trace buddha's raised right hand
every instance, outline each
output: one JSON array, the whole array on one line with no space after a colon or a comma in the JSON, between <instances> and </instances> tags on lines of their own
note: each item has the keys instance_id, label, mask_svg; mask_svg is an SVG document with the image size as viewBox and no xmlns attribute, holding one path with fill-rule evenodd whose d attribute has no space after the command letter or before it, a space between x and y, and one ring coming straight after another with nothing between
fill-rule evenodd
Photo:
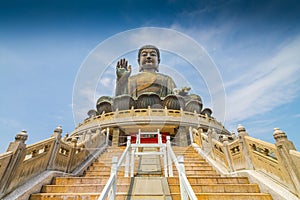
<instances>
[{"instance_id":1,"label":"buddha's raised right hand","mask_svg":"<svg viewBox=\"0 0 300 200\"><path fill-rule=\"evenodd\" d=\"M131 71L131 65L128 65L128 61L123 58L124 59L119 59L121 60L117 62L116 71L117 76L117 80L124 79L128 79L129 75L130 77Z\"/></svg>"}]
</instances>

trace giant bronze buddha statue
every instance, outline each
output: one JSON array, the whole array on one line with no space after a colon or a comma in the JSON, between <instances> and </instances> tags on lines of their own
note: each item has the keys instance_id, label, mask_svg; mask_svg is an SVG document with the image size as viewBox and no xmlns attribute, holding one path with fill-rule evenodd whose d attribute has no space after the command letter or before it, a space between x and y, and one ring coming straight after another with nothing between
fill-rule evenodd
<instances>
[{"instance_id":1,"label":"giant bronze buddha statue","mask_svg":"<svg viewBox=\"0 0 300 200\"><path fill-rule=\"evenodd\" d=\"M160 53L158 48L152 45L145 45L139 49L138 53L139 73L131 76L131 65L128 65L128 61L124 59L124 58L117 62L116 69L116 73L117 77L116 82L115 97L101 97L97 102L97 108L98 114L105 112L109 112L117 110L127 110L133 107L138 109L150 107L153 108L165 108L177 110L183 109L187 111L201 113L202 109L202 104L200 96L188 94L190 87L185 87L181 89L177 89L174 81L170 76L159 73Z\"/></svg>"},{"instance_id":2,"label":"giant bronze buddha statue","mask_svg":"<svg viewBox=\"0 0 300 200\"><path fill-rule=\"evenodd\" d=\"M131 71L131 67L125 59L121 59L117 64L116 70L117 76L116 90L115 92L116 96L127 94L135 98L142 94L149 92L155 93L160 97L164 97L168 95L173 93L173 90L176 86L172 78L166 75L159 73L160 54L159 50L155 46L149 45L145 45L139 49L138 53L139 73L130 77Z\"/></svg>"}]
</instances>

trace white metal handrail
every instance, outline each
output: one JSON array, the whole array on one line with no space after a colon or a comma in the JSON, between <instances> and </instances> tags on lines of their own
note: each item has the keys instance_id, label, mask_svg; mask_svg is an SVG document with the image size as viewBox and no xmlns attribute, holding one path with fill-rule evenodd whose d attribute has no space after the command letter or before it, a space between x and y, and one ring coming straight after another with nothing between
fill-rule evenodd
<instances>
[{"instance_id":1,"label":"white metal handrail","mask_svg":"<svg viewBox=\"0 0 300 200\"><path fill-rule=\"evenodd\" d=\"M158 132L141 132L140 128L136 137L136 142L135 144L131 144L132 149L131 152L131 162L130 167L131 165L130 176L133 177L134 175L134 160L136 155L158 155L163 156L164 166L165 177L169 176L168 175L167 161L166 144L162 143L162 139L159 128L157 131ZM158 143L151 144L147 143L148 144L141 143L142 134L143 135L157 135L158 141ZM159 153L154 151L150 152L138 152L139 147L155 147L160 149Z\"/></svg>"},{"instance_id":2,"label":"white metal handrail","mask_svg":"<svg viewBox=\"0 0 300 200\"><path fill-rule=\"evenodd\" d=\"M116 193L116 189L117 175L116 173L112 173L110 176L110 177L108 181L103 189L99 198L97 199L100 200L106 200L107 196L109 200L115 200ZM113 159L115 158L114 156Z\"/></svg>"},{"instance_id":3,"label":"white metal handrail","mask_svg":"<svg viewBox=\"0 0 300 200\"><path fill-rule=\"evenodd\" d=\"M112 157L112 163L111 174L109 179L102 191L100 196L97 200L106 200L107 197L110 200L115 200L116 194L117 175L120 168L125 158L125 171L124 176L128 177L129 170L129 166L131 166L130 176L133 177L134 173L134 161L135 155L162 155L164 159L164 164L165 176L173 176L172 162L174 162L179 175L180 187L181 199L185 199L198 200L186 176L183 161L183 156L179 156L177 158L171 146L170 138L171 137L167 136L167 144L163 144L159 132L155 133L143 133L145 134L158 134L158 144L140 144L140 137L143 134L139 129L139 133L137 136L137 140L136 144L131 144L131 138L129 135L127 138L127 146L119 160L119 162L117 157ZM157 152L137 152L138 147L159 147L161 151ZM130 147L131 149L131 164L130 161ZM168 170L168 165L169 167L169 173Z\"/></svg>"},{"instance_id":4,"label":"white metal handrail","mask_svg":"<svg viewBox=\"0 0 300 200\"><path fill-rule=\"evenodd\" d=\"M172 162L174 162L175 165L178 172L179 178L180 187L181 199L186 199L197 200L197 198L186 176L183 161L183 156L178 156L178 159L176 156L171 146L170 137L171 136L167 136L167 142L168 160L169 172L169 176L173 176Z\"/></svg>"},{"instance_id":5,"label":"white metal handrail","mask_svg":"<svg viewBox=\"0 0 300 200\"><path fill-rule=\"evenodd\" d=\"M99 196L98 200L106 200L107 197L110 200L115 200L116 193L117 175L120 168L125 158L126 158L125 165L125 177L128 177L129 167L129 151L131 144L131 138L129 135L127 138L127 144L126 148L120 158L119 160L119 162L117 157L113 157L112 160L111 174L109 179L102 191L100 197Z\"/></svg>"}]
</instances>

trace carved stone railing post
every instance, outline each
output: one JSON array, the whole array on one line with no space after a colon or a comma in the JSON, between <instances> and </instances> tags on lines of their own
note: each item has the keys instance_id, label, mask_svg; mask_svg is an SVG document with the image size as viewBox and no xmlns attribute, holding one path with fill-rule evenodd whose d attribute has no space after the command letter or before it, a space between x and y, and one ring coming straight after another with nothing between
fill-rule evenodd
<instances>
[{"instance_id":1,"label":"carved stone railing post","mask_svg":"<svg viewBox=\"0 0 300 200\"><path fill-rule=\"evenodd\" d=\"M251 159L248 147L247 146L245 139L245 136L248 136L248 133L247 133L245 128L240 124L239 124L237 128L239 139L240 150L241 149L242 149L244 158L246 162L246 168L252 170L254 169Z\"/></svg>"},{"instance_id":2,"label":"carved stone railing post","mask_svg":"<svg viewBox=\"0 0 300 200\"><path fill-rule=\"evenodd\" d=\"M288 140L286 135L283 131L278 128L275 128L274 131L273 135L275 140L276 140L275 146L277 147L278 157L278 161L281 169L289 187L291 191L299 196L300 196L300 176L299 172L297 168L300 166L296 166L291 157L289 151L292 150L297 150L292 142Z\"/></svg>"},{"instance_id":3,"label":"carved stone railing post","mask_svg":"<svg viewBox=\"0 0 300 200\"><path fill-rule=\"evenodd\" d=\"M164 111L165 116L168 116L168 111L167 106L165 106Z\"/></svg>"},{"instance_id":4,"label":"carved stone railing post","mask_svg":"<svg viewBox=\"0 0 300 200\"><path fill-rule=\"evenodd\" d=\"M213 149L214 147L212 140L212 130L210 129L208 129L207 133L208 139L207 137L208 141L208 152L213 159L215 158Z\"/></svg>"},{"instance_id":5,"label":"carved stone railing post","mask_svg":"<svg viewBox=\"0 0 300 200\"><path fill-rule=\"evenodd\" d=\"M92 131L89 129L86 131L85 142L87 148L91 147L92 143L91 139L92 141ZM98 131L97 129L96 133Z\"/></svg>"},{"instance_id":6,"label":"carved stone railing post","mask_svg":"<svg viewBox=\"0 0 300 200\"><path fill-rule=\"evenodd\" d=\"M109 143L109 128L107 126L106 131L106 142L105 140L107 146Z\"/></svg>"},{"instance_id":7,"label":"carved stone railing post","mask_svg":"<svg viewBox=\"0 0 300 200\"><path fill-rule=\"evenodd\" d=\"M69 134L67 132L64 137L61 139L65 142L66 142L68 137L69 137Z\"/></svg>"},{"instance_id":8,"label":"carved stone railing post","mask_svg":"<svg viewBox=\"0 0 300 200\"><path fill-rule=\"evenodd\" d=\"M76 138L72 138L71 142L71 146L72 146L70 154L69 161L66 172L70 173L72 170L72 166L74 158L75 160L75 155L77 148L77 140Z\"/></svg>"},{"instance_id":9,"label":"carved stone railing post","mask_svg":"<svg viewBox=\"0 0 300 200\"><path fill-rule=\"evenodd\" d=\"M119 144L119 139L120 131L119 127L115 127L114 126L113 131L112 146L115 147L117 147Z\"/></svg>"},{"instance_id":10,"label":"carved stone railing post","mask_svg":"<svg viewBox=\"0 0 300 200\"><path fill-rule=\"evenodd\" d=\"M54 145L49 161L47 169L55 169L55 160L56 156L59 151L60 145L59 146L62 136L62 128L63 127L60 126L56 127L52 135L50 136L56 138Z\"/></svg>"},{"instance_id":11,"label":"carved stone railing post","mask_svg":"<svg viewBox=\"0 0 300 200\"><path fill-rule=\"evenodd\" d=\"M203 147L203 140L202 136L203 130L200 126L197 130L199 135L198 137L199 141L199 144L198 144L202 149Z\"/></svg>"},{"instance_id":12,"label":"carved stone railing post","mask_svg":"<svg viewBox=\"0 0 300 200\"><path fill-rule=\"evenodd\" d=\"M193 132L192 133L192 128L190 125L189 130L190 144L194 143Z\"/></svg>"},{"instance_id":13,"label":"carved stone railing post","mask_svg":"<svg viewBox=\"0 0 300 200\"><path fill-rule=\"evenodd\" d=\"M223 143L224 148L224 152L229 168L230 172L233 172L234 170L232 162L232 159L230 155L229 146L228 147L229 142L225 140Z\"/></svg>"},{"instance_id":14,"label":"carved stone railing post","mask_svg":"<svg viewBox=\"0 0 300 200\"><path fill-rule=\"evenodd\" d=\"M81 140L84 141L86 140L87 131L83 132L82 137L81 135Z\"/></svg>"},{"instance_id":15,"label":"carved stone railing post","mask_svg":"<svg viewBox=\"0 0 300 200\"><path fill-rule=\"evenodd\" d=\"M26 131L24 130L23 130L17 134L15 138L15 141L10 143L8 148L7 151L7 152L11 151L14 153L13 154L10 161L2 178L0 181L0 198L1 198L6 194L6 190L9 186L12 181L12 177L13 179L15 172L16 174L16 168L20 165L18 164L22 163L25 157L25 150L26 146L25 141L27 140L28 136Z\"/></svg>"}]
</instances>

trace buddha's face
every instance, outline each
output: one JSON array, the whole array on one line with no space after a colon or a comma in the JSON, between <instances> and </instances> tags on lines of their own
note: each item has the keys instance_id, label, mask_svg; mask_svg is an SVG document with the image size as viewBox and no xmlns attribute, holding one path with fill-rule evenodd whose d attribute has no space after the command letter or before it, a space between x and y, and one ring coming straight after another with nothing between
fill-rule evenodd
<instances>
[{"instance_id":1,"label":"buddha's face","mask_svg":"<svg viewBox=\"0 0 300 200\"><path fill-rule=\"evenodd\" d=\"M140 63L139 63L142 70L143 71L153 71L153 72L157 71L158 67L158 55L155 49L145 48L147 49L143 49L140 54Z\"/></svg>"}]
</instances>

